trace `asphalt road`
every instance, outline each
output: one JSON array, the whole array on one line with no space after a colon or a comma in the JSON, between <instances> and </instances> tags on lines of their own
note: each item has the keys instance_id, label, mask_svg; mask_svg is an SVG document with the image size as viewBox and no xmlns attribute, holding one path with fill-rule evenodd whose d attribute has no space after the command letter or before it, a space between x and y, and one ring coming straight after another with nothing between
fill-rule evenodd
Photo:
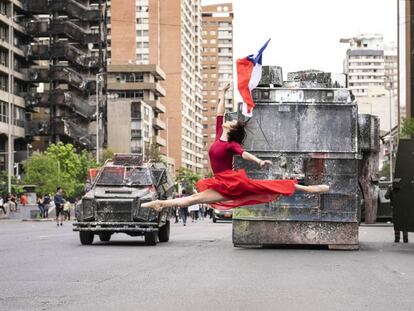
<instances>
[{"instance_id":1,"label":"asphalt road","mask_svg":"<svg viewBox=\"0 0 414 311\"><path fill-rule=\"evenodd\" d=\"M173 225L170 242L146 247L142 238L132 238L118 233L109 243L96 242L91 246L80 246L77 233L71 231L70 222L57 229L53 222L24 222L1 220L0 228L0 310L261 310L414 310L414 244L394 244L392 226L360 227L361 250L357 251L332 251L321 249L286 248L270 249L246 249L234 248L231 241L231 223L213 223L207 220L185 226ZM410 234L410 238L414 243L414 235Z\"/></svg>"}]
</instances>

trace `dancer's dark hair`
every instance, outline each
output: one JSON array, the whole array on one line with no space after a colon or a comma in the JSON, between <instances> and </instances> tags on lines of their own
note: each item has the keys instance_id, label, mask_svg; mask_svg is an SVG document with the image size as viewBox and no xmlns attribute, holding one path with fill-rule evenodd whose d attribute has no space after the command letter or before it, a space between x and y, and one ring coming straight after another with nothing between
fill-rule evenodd
<instances>
[{"instance_id":1,"label":"dancer's dark hair","mask_svg":"<svg viewBox=\"0 0 414 311\"><path fill-rule=\"evenodd\" d=\"M236 124L233 126L232 126L231 130L227 133L228 139L229 142L234 141L240 144L242 144L246 136L246 132L245 127L247 122L239 120L238 120Z\"/></svg>"}]
</instances>

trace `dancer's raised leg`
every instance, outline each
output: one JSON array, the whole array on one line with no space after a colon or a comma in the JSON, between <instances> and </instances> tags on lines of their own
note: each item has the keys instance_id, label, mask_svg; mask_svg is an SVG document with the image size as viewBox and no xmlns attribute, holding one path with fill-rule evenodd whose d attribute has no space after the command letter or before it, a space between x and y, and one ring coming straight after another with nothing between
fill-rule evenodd
<instances>
[{"instance_id":1,"label":"dancer's raised leg","mask_svg":"<svg viewBox=\"0 0 414 311\"><path fill-rule=\"evenodd\" d=\"M142 204L142 207L147 207L152 208L158 211L160 211L165 208L170 207L176 206L180 208L196 204L203 203L208 204L227 200L220 194L220 193L212 189L208 189L204 191L190 196L177 198L173 199L163 200L157 200Z\"/></svg>"},{"instance_id":2,"label":"dancer's raised leg","mask_svg":"<svg viewBox=\"0 0 414 311\"><path fill-rule=\"evenodd\" d=\"M330 189L331 188L327 185L315 185L305 186L297 184L295 184L295 189L298 190L309 193L321 193L328 192Z\"/></svg>"}]
</instances>

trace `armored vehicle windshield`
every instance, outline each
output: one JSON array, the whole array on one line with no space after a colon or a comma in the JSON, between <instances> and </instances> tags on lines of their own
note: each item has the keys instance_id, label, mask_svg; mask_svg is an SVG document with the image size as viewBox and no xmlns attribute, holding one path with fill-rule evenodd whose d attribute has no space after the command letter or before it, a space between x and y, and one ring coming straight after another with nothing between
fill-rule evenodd
<instances>
[{"instance_id":1,"label":"armored vehicle windshield","mask_svg":"<svg viewBox=\"0 0 414 311\"><path fill-rule=\"evenodd\" d=\"M127 167L115 166L113 167L105 167L99 176L96 185L101 186L149 186L153 184L149 169L145 168L135 167Z\"/></svg>"}]
</instances>

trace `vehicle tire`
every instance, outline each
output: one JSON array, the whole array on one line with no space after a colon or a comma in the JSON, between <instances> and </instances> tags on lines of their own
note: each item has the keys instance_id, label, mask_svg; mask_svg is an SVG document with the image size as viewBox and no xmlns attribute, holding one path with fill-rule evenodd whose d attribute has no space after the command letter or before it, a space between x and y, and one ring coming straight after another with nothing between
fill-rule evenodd
<instances>
[{"instance_id":1,"label":"vehicle tire","mask_svg":"<svg viewBox=\"0 0 414 311\"><path fill-rule=\"evenodd\" d=\"M158 236L159 242L167 242L169 241L170 231L170 221L167 221L165 225L160 228L159 229Z\"/></svg>"},{"instance_id":2,"label":"vehicle tire","mask_svg":"<svg viewBox=\"0 0 414 311\"><path fill-rule=\"evenodd\" d=\"M157 245L156 244L156 240L157 236L156 232L146 232L144 236L145 238L145 244L149 246Z\"/></svg>"},{"instance_id":3,"label":"vehicle tire","mask_svg":"<svg viewBox=\"0 0 414 311\"><path fill-rule=\"evenodd\" d=\"M80 241L82 245L91 245L93 242L94 238L94 234L90 232L86 231L80 231L79 233Z\"/></svg>"},{"instance_id":4,"label":"vehicle tire","mask_svg":"<svg viewBox=\"0 0 414 311\"><path fill-rule=\"evenodd\" d=\"M99 237L100 241L105 242L106 242L110 241L111 235L110 233L101 233L103 234L99 234Z\"/></svg>"},{"instance_id":5,"label":"vehicle tire","mask_svg":"<svg viewBox=\"0 0 414 311\"><path fill-rule=\"evenodd\" d=\"M217 221L217 220L214 214L213 215L213 223L216 223Z\"/></svg>"}]
</instances>

